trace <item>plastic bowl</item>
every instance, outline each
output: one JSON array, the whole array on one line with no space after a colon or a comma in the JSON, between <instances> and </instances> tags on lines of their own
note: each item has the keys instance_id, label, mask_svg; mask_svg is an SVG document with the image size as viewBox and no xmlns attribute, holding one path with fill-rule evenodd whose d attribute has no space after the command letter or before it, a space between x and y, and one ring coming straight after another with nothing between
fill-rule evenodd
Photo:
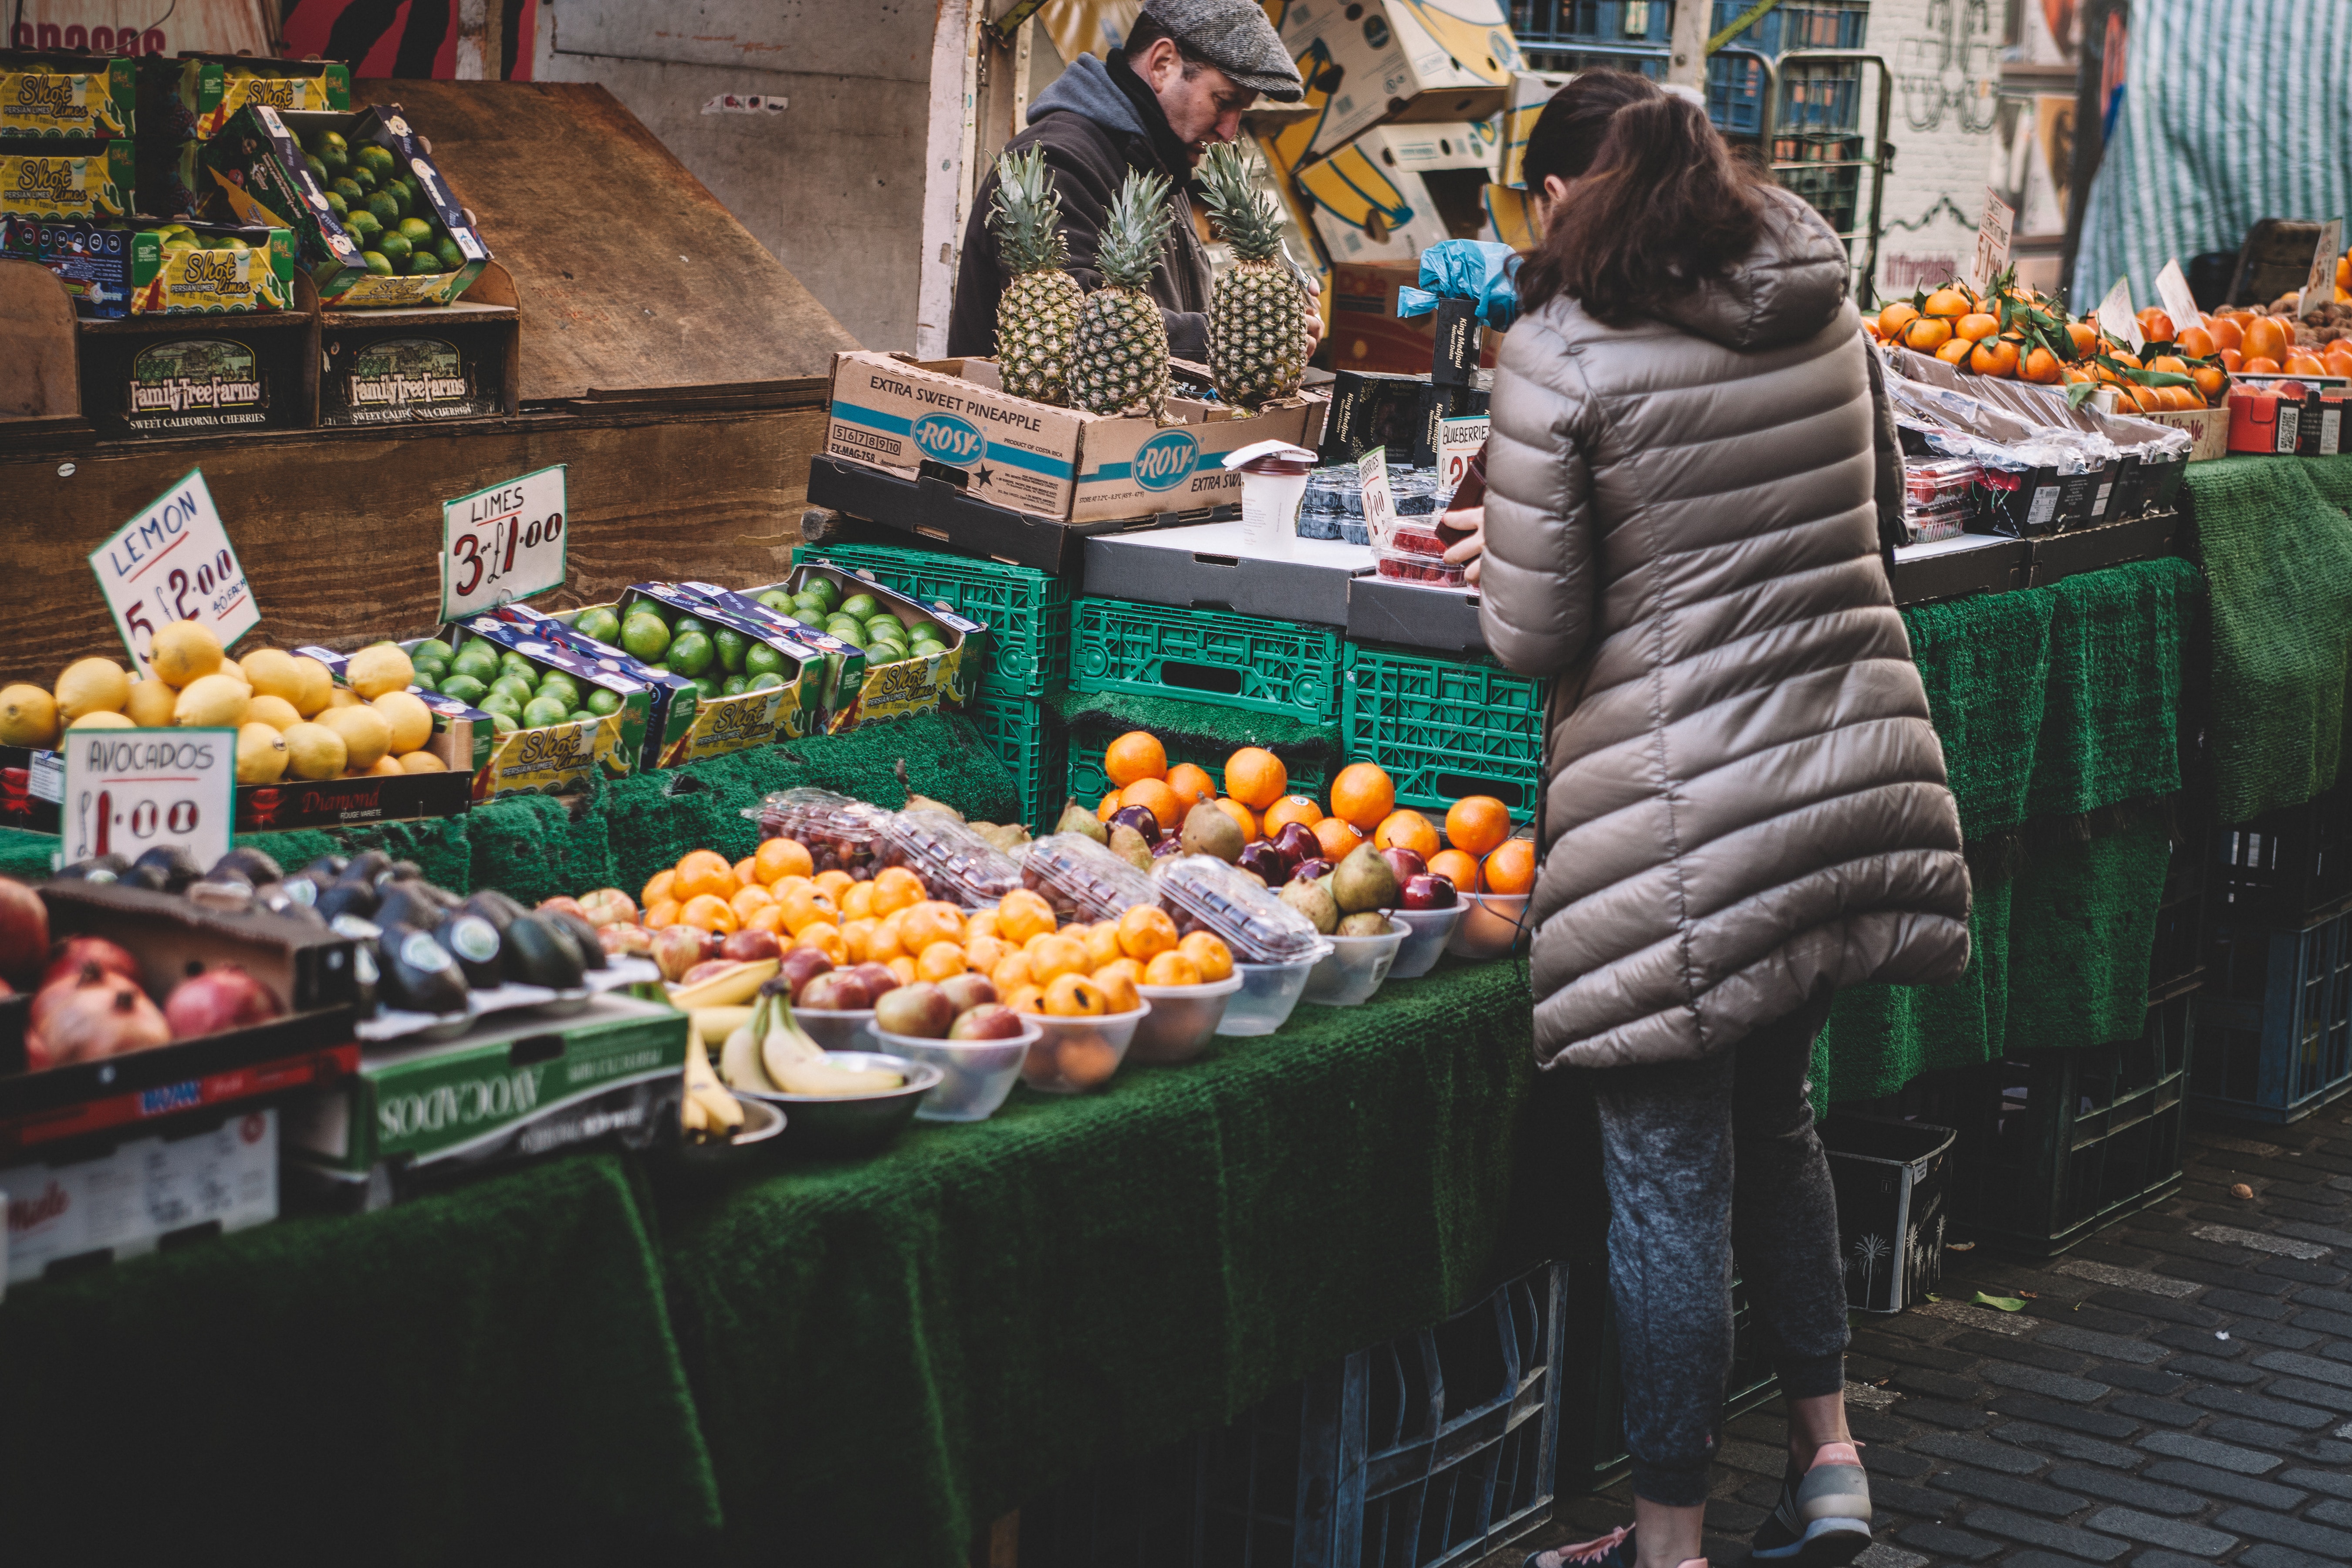
<instances>
[{"instance_id":1,"label":"plastic bowl","mask_svg":"<svg viewBox=\"0 0 2352 1568\"><path fill-rule=\"evenodd\" d=\"M854 1156L874 1152L896 1136L912 1118L924 1096L939 1084L944 1075L938 1067L896 1056L866 1052L826 1052L828 1063L850 1069L887 1068L899 1073L906 1081L898 1088L862 1096L825 1097L735 1091L739 1098L761 1100L785 1112L786 1125L781 1142L791 1153L802 1155Z\"/></svg>"},{"instance_id":2,"label":"plastic bowl","mask_svg":"<svg viewBox=\"0 0 2352 1568\"><path fill-rule=\"evenodd\" d=\"M1390 968L1388 977L1402 980L1421 977L1432 968L1445 950L1466 909L1466 900L1458 900L1452 908L1392 911L1392 918L1407 926L1408 931Z\"/></svg>"},{"instance_id":3,"label":"plastic bowl","mask_svg":"<svg viewBox=\"0 0 2352 1568\"><path fill-rule=\"evenodd\" d=\"M880 1034L873 1026L873 1010L831 1010L793 1008L793 1018L824 1051L872 1051L887 1048L880 1045Z\"/></svg>"},{"instance_id":4,"label":"plastic bowl","mask_svg":"<svg viewBox=\"0 0 2352 1568\"><path fill-rule=\"evenodd\" d=\"M1190 985L1163 986L1138 985L1138 992L1150 1005L1149 1015L1139 1027L1130 1048L1130 1059L1144 1063L1167 1064L1188 1062L1204 1052L1226 1011L1228 999L1243 988L1239 973L1220 981Z\"/></svg>"},{"instance_id":5,"label":"plastic bowl","mask_svg":"<svg viewBox=\"0 0 2352 1568\"><path fill-rule=\"evenodd\" d=\"M1344 1006L1360 1005L1372 997L1387 976L1409 929L1403 922L1391 918L1385 931L1373 937L1335 935L1326 938L1335 951L1318 963L1307 978L1303 1000L1321 1005Z\"/></svg>"},{"instance_id":6,"label":"plastic bowl","mask_svg":"<svg viewBox=\"0 0 2352 1568\"><path fill-rule=\"evenodd\" d=\"M1028 1015L1041 1031L1040 1037L1030 1045L1020 1072L1024 1081L1033 1089L1054 1093L1079 1093L1101 1087L1116 1071L1133 1041L1139 1026L1152 1009L1148 1003L1136 1010L1107 1016L1066 1017Z\"/></svg>"},{"instance_id":7,"label":"plastic bowl","mask_svg":"<svg viewBox=\"0 0 2352 1568\"><path fill-rule=\"evenodd\" d=\"M1503 958L1525 944L1526 932L1519 928L1526 914L1529 895L1500 895L1488 893L1470 896L1461 921L1448 942L1447 951L1454 956L1475 961L1489 961Z\"/></svg>"},{"instance_id":8,"label":"plastic bowl","mask_svg":"<svg viewBox=\"0 0 2352 1568\"><path fill-rule=\"evenodd\" d=\"M1274 964L1236 963L1235 973L1243 983L1240 990L1229 999L1215 1031L1218 1035L1233 1037L1272 1035L1283 1026L1297 1005L1311 970L1333 951L1325 938L1311 955L1288 963Z\"/></svg>"},{"instance_id":9,"label":"plastic bowl","mask_svg":"<svg viewBox=\"0 0 2352 1568\"><path fill-rule=\"evenodd\" d=\"M1042 1036L1034 1019L1024 1019L1029 1026L1019 1036L996 1039L950 1040L901 1036L876 1030L877 1036L887 1052L940 1068L941 1080L923 1099L914 1113L917 1120L941 1121L984 1121L1003 1103L1018 1079L1027 1051Z\"/></svg>"}]
</instances>

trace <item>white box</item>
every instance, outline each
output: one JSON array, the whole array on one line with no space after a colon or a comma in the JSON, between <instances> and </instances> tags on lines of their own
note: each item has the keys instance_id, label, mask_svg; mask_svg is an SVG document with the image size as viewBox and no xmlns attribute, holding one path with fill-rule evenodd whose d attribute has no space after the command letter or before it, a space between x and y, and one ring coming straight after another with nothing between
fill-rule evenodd
<instances>
[{"instance_id":1,"label":"white box","mask_svg":"<svg viewBox=\"0 0 2352 1568\"><path fill-rule=\"evenodd\" d=\"M1502 109L1513 72L1523 63L1502 0L1274 0L1267 5L1307 87L1306 105L1318 112L1307 151L1314 155L1334 151L1375 124L1389 121L1459 121L1488 118Z\"/></svg>"},{"instance_id":2,"label":"white box","mask_svg":"<svg viewBox=\"0 0 2352 1568\"><path fill-rule=\"evenodd\" d=\"M278 1111L269 1109L231 1115L204 1131L176 1137L151 1136L126 1141L100 1156L55 1163L32 1163L0 1172L0 1187L6 1191L7 1242L6 1274L20 1280L37 1278L55 1261L104 1252L117 1260L152 1251L168 1235L215 1223L222 1233L269 1223L278 1213Z\"/></svg>"},{"instance_id":3,"label":"white box","mask_svg":"<svg viewBox=\"0 0 2352 1568\"><path fill-rule=\"evenodd\" d=\"M1296 182L1334 263L1415 259L1426 247L1450 237L1475 237L1486 224L1482 195L1494 175L1499 147L1492 121L1382 125L1297 172Z\"/></svg>"}]
</instances>

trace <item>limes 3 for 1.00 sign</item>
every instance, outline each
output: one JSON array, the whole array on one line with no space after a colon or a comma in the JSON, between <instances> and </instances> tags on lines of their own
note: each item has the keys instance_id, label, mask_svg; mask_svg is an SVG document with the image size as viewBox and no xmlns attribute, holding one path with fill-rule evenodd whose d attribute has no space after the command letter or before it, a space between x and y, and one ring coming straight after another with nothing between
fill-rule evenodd
<instances>
[{"instance_id":1,"label":"limes 3 for 1.00 sign","mask_svg":"<svg viewBox=\"0 0 2352 1568\"><path fill-rule=\"evenodd\" d=\"M566 573L566 466L555 465L445 503L445 547L442 560L443 618L448 622L562 585Z\"/></svg>"}]
</instances>

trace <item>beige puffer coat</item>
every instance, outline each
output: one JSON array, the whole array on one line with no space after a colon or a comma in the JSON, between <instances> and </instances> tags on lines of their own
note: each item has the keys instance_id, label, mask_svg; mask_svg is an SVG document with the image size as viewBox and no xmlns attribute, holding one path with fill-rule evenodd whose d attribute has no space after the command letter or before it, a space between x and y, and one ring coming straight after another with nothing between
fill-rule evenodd
<instances>
[{"instance_id":1,"label":"beige puffer coat","mask_svg":"<svg viewBox=\"0 0 2352 1568\"><path fill-rule=\"evenodd\" d=\"M1803 203L1775 191L1759 247L1725 280L1702 284L1663 319L1612 329L1563 297L1524 318L1507 334L1493 394L1481 615L1488 647L1514 671L1558 677L1547 742L1542 860L1530 908L1538 1056L1549 1065L1603 1066L1706 1058L1799 1007L1819 986L1951 981L1967 964L1969 890L1956 804L1878 550L1876 496L1884 469L1901 482L1874 399L1843 246Z\"/></svg>"}]
</instances>

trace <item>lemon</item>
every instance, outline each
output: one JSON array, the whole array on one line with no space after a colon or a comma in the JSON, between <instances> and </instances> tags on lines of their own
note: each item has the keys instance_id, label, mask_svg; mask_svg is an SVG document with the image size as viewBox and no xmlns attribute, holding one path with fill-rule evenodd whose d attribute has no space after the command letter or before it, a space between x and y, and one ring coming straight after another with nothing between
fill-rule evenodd
<instances>
[{"instance_id":1,"label":"lemon","mask_svg":"<svg viewBox=\"0 0 2352 1568\"><path fill-rule=\"evenodd\" d=\"M226 674L216 673L198 677L181 690L174 707L173 722L185 727L239 727L247 721L250 690L242 682Z\"/></svg>"},{"instance_id":2,"label":"lemon","mask_svg":"<svg viewBox=\"0 0 2352 1568\"><path fill-rule=\"evenodd\" d=\"M372 706L385 717L391 726L392 735L390 749L395 754L414 752L429 742L432 731L432 713L420 698L404 690L384 692L373 700Z\"/></svg>"},{"instance_id":3,"label":"lemon","mask_svg":"<svg viewBox=\"0 0 2352 1568\"><path fill-rule=\"evenodd\" d=\"M340 733L323 724L305 721L292 725L281 734L289 752L290 772L297 779L320 780L333 778L345 772L347 747Z\"/></svg>"},{"instance_id":4,"label":"lemon","mask_svg":"<svg viewBox=\"0 0 2352 1568\"><path fill-rule=\"evenodd\" d=\"M176 688L184 689L193 681L218 670L225 660L221 646L215 635L206 627L195 622L184 620L167 624L154 635L148 656L155 677Z\"/></svg>"},{"instance_id":5,"label":"lemon","mask_svg":"<svg viewBox=\"0 0 2352 1568\"><path fill-rule=\"evenodd\" d=\"M316 664L316 660L299 659L281 649L264 648L248 655L240 662L245 678L257 694L279 698L298 707L307 681L299 666L303 663Z\"/></svg>"},{"instance_id":6,"label":"lemon","mask_svg":"<svg viewBox=\"0 0 2352 1568\"><path fill-rule=\"evenodd\" d=\"M331 674L323 663L308 656L293 656L293 664L300 683L298 691L292 694L278 692L272 694L286 697L304 719L313 717L328 706L335 690Z\"/></svg>"},{"instance_id":7,"label":"lemon","mask_svg":"<svg viewBox=\"0 0 2352 1568\"><path fill-rule=\"evenodd\" d=\"M373 765L365 771L367 774L374 776L404 776L404 772L397 759L388 754L379 758Z\"/></svg>"},{"instance_id":8,"label":"lemon","mask_svg":"<svg viewBox=\"0 0 2352 1568\"><path fill-rule=\"evenodd\" d=\"M240 784L274 784L284 776L290 759L289 749L279 731L266 723L250 721L238 728L236 753L236 780Z\"/></svg>"},{"instance_id":9,"label":"lemon","mask_svg":"<svg viewBox=\"0 0 2352 1568\"><path fill-rule=\"evenodd\" d=\"M373 767L376 761L388 752L393 731L388 718L370 706L331 707L317 721L340 735L348 752L347 768L352 772L363 772Z\"/></svg>"},{"instance_id":10,"label":"lemon","mask_svg":"<svg viewBox=\"0 0 2352 1568\"><path fill-rule=\"evenodd\" d=\"M54 745L59 733L59 720L57 703L51 694L27 683L15 683L0 689L0 744L46 749Z\"/></svg>"},{"instance_id":11,"label":"lemon","mask_svg":"<svg viewBox=\"0 0 2352 1568\"><path fill-rule=\"evenodd\" d=\"M249 702L247 716L248 721L264 723L281 732L302 719L296 707L284 697L274 695L256 695Z\"/></svg>"},{"instance_id":12,"label":"lemon","mask_svg":"<svg viewBox=\"0 0 2352 1568\"><path fill-rule=\"evenodd\" d=\"M327 710L341 709L363 705L359 696L347 688L338 687L333 689L326 705Z\"/></svg>"},{"instance_id":13,"label":"lemon","mask_svg":"<svg viewBox=\"0 0 2352 1568\"><path fill-rule=\"evenodd\" d=\"M59 714L69 722L88 713L100 710L121 712L128 700L131 684L126 672L111 659L94 657L79 660L65 668L55 687L55 700Z\"/></svg>"},{"instance_id":14,"label":"lemon","mask_svg":"<svg viewBox=\"0 0 2352 1568\"><path fill-rule=\"evenodd\" d=\"M362 649L349 660L345 678L349 687L362 698L371 700L388 692L404 690L414 679L414 668L409 656L394 643L380 643Z\"/></svg>"},{"instance_id":15,"label":"lemon","mask_svg":"<svg viewBox=\"0 0 2352 1568\"><path fill-rule=\"evenodd\" d=\"M96 710L78 717L68 727L68 731L106 728L137 728L131 720L123 714L107 710Z\"/></svg>"},{"instance_id":16,"label":"lemon","mask_svg":"<svg viewBox=\"0 0 2352 1568\"><path fill-rule=\"evenodd\" d=\"M436 754L424 751L414 751L397 759L402 771L406 773L439 773L448 771L446 763Z\"/></svg>"},{"instance_id":17,"label":"lemon","mask_svg":"<svg viewBox=\"0 0 2352 1568\"><path fill-rule=\"evenodd\" d=\"M172 724L179 693L174 689L159 679L151 677L132 683L124 710L136 725L143 727L164 727Z\"/></svg>"}]
</instances>

